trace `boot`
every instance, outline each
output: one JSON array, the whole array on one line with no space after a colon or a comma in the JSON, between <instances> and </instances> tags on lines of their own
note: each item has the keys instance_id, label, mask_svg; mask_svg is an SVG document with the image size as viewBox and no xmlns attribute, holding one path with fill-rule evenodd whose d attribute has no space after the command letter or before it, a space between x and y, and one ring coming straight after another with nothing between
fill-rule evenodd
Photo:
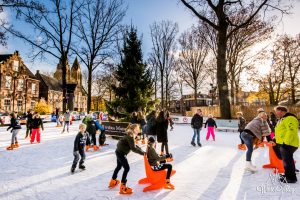
<instances>
[{"instance_id":1,"label":"boot","mask_svg":"<svg viewBox=\"0 0 300 200\"><path fill-rule=\"evenodd\" d=\"M193 146L195 146L197 145L193 142L191 142L192 147Z\"/></svg>"},{"instance_id":2,"label":"boot","mask_svg":"<svg viewBox=\"0 0 300 200\"><path fill-rule=\"evenodd\" d=\"M254 167L251 163L251 161L246 161L246 165L245 170L248 171L253 172L257 172L258 171L257 168Z\"/></svg>"},{"instance_id":3,"label":"boot","mask_svg":"<svg viewBox=\"0 0 300 200\"><path fill-rule=\"evenodd\" d=\"M142 139L142 144L145 144L145 139Z\"/></svg>"},{"instance_id":4,"label":"boot","mask_svg":"<svg viewBox=\"0 0 300 200\"><path fill-rule=\"evenodd\" d=\"M173 155L171 154L166 154L166 158L167 156L166 160L167 162L171 162L175 159L173 159Z\"/></svg>"},{"instance_id":5,"label":"boot","mask_svg":"<svg viewBox=\"0 0 300 200\"><path fill-rule=\"evenodd\" d=\"M200 143L197 144L199 145L197 146L202 147L202 144Z\"/></svg>"},{"instance_id":6,"label":"boot","mask_svg":"<svg viewBox=\"0 0 300 200\"><path fill-rule=\"evenodd\" d=\"M5 149L9 150L13 150L14 148L14 144L11 144L10 146Z\"/></svg>"},{"instance_id":7,"label":"boot","mask_svg":"<svg viewBox=\"0 0 300 200\"><path fill-rule=\"evenodd\" d=\"M76 169L72 167L71 169L71 173L74 174L75 170Z\"/></svg>"},{"instance_id":8,"label":"boot","mask_svg":"<svg viewBox=\"0 0 300 200\"><path fill-rule=\"evenodd\" d=\"M111 180L108 187L111 188L115 187L116 186L120 183L120 180L115 179L117 180L115 180L111 179Z\"/></svg>"},{"instance_id":9,"label":"boot","mask_svg":"<svg viewBox=\"0 0 300 200\"><path fill-rule=\"evenodd\" d=\"M163 156L164 154L163 150L162 152L161 150L160 156Z\"/></svg>"},{"instance_id":10,"label":"boot","mask_svg":"<svg viewBox=\"0 0 300 200\"><path fill-rule=\"evenodd\" d=\"M79 169L84 170L87 168L82 164L83 165L79 165Z\"/></svg>"},{"instance_id":11,"label":"boot","mask_svg":"<svg viewBox=\"0 0 300 200\"><path fill-rule=\"evenodd\" d=\"M98 149L100 148L96 145L93 146L94 151L100 150Z\"/></svg>"},{"instance_id":12,"label":"boot","mask_svg":"<svg viewBox=\"0 0 300 200\"><path fill-rule=\"evenodd\" d=\"M121 183L120 190L120 192L118 193L123 194L132 194L133 192L134 191L130 188L125 186L127 185L125 183Z\"/></svg>"},{"instance_id":13,"label":"boot","mask_svg":"<svg viewBox=\"0 0 300 200\"><path fill-rule=\"evenodd\" d=\"M174 184L173 186L170 182L170 179L166 179L166 182L164 186L165 189L175 189Z\"/></svg>"},{"instance_id":14,"label":"boot","mask_svg":"<svg viewBox=\"0 0 300 200\"><path fill-rule=\"evenodd\" d=\"M14 147L14 148L18 148L19 146L18 142L15 142Z\"/></svg>"},{"instance_id":15,"label":"boot","mask_svg":"<svg viewBox=\"0 0 300 200\"><path fill-rule=\"evenodd\" d=\"M246 145L244 144L239 144L238 147L238 149L242 150L246 150Z\"/></svg>"}]
</instances>

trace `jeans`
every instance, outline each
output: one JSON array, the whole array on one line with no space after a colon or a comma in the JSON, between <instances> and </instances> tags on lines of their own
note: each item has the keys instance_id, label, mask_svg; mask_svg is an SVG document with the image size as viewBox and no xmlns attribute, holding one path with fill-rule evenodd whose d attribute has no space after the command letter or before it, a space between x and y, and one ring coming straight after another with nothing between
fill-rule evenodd
<instances>
[{"instance_id":1,"label":"jeans","mask_svg":"<svg viewBox=\"0 0 300 200\"><path fill-rule=\"evenodd\" d=\"M166 179L170 179L171 174L172 170L172 166L173 165L164 163L159 165L152 170L157 171L161 171L167 169L167 174Z\"/></svg>"},{"instance_id":2,"label":"jeans","mask_svg":"<svg viewBox=\"0 0 300 200\"><path fill-rule=\"evenodd\" d=\"M70 122L69 121L65 121L63 129L63 133L65 130L66 125L67 127L67 132L69 132L69 126Z\"/></svg>"},{"instance_id":3,"label":"jeans","mask_svg":"<svg viewBox=\"0 0 300 200\"><path fill-rule=\"evenodd\" d=\"M292 146L283 144L283 145L280 146L280 150L284 166L285 171L285 175L286 179L291 180L297 180L296 174L295 171L295 165L293 157L294 152L298 149L297 148Z\"/></svg>"},{"instance_id":4,"label":"jeans","mask_svg":"<svg viewBox=\"0 0 300 200\"><path fill-rule=\"evenodd\" d=\"M97 134L94 133L90 134L91 140L91 142L94 144L92 145L97 145L96 140L96 135Z\"/></svg>"},{"instance_id":5,"label":"jeans","mask_svg":"<svg viewBox=\"0 0 300 200\"><path fill-rule=\"evenodd\" d=\"M241 141L241 144L244 144L244 142L241 136L242 132L241 131L239 136Z\"/></svg>"},{"instance_id":6,"label":"jeans","mask_svg":"<svg viewBox=\"0 0 300 200\"><path fill-rule=\"evenodd\" d=\"M80 150L82 151L79 151L79 153L75 152L73 153L74 157L73 164L72 163L72 168L75 169L77 165L77 164L79 160L79 165L80 166L82 166L85 160L85 156L86 158L84 150ZM79 159L79 157L80 155L81 157L80 162Z\"/></svg>"},{"instance_id":7,"label":"jeans","mask_svg":"<svg viewBox=\"0 0 300 200\"><path fill-rule=\"evenodd\" d=\"M253 150L253 137L255 137L251 135L246 132L242 132L241 135L242 140L243 140L247 147L246 157L246 161L251 161L252 154Z\"/></svg>"},{"instance_id":8,"label":"jeans","mask_svg":"<svg viewBox=\"0 0 300 200\"><path fill-rule=\"evenodd\" d=\"M194 130L193 128L194 134L192 139L192 143L194 143L197 135L197 144L200 144L200 134L201 128L197 129L194 128Z\"/></svg>"},{"instance_id":9,"label":"jeans","mask_svg":"<svg viewBox=\"0 0 300 200\"><path fill-rule=\"evenodd\" d=\"M117 177L118 173L121 169L123 167L124 169L122 177L121 182L125 184L127 181L127 175L130 169L126 155L123 155L117 152L116 151L117 162L117 166L114 171L112 178L114 181Z\"/></svg>"},{"instance_id":10,"label":"jeans","mask_svg":"<svg viewBox=\"0 0 300 200\"><path fill-rule=\"evenodd\" d=\"M20 130L21 129L13 129L12 131L12 135L11 144L13 144L17 142L18 142L17 139L17 135Z\"/></svg>"}]
</instances>

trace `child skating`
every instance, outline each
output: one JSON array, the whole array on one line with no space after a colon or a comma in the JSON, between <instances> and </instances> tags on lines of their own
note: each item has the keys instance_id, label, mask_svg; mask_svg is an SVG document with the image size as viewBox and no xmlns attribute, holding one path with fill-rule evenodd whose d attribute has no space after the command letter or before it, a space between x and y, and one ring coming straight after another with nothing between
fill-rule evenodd
<instances>
[{"instance_id":1,"label":"child skating","mask_svg":"<svg viewBox=\"0 0 300 200\"><path fill-rule=\"evenodd\" d=\"M117 148L115 152L116 153L117 161L117 166L114 171L112 178L109 184L109 188L112 188L116 186L120 183L120 180L117 180L117 177L118 173L121 169L123 167L124 169L121 181L120 192L118 193L123 194L132 194L133 190L130 188L126 186L127 180L127 175L129 171L130 167L127 159L127 155L132 149L132 151L141 155L144 155L145 152L142 149L135 145L135 143L134 139L140 131L139 125L137 124L129 124L129 125L126 130L127 134L120 139L117 144Z\"/></svg>"},{"instance_id":2,"label":"child skating","mask_svg":"<svg viewBox=\"0 0 300 200\"><path fill-rule=\"evenodd\" d=\"M171 164L167 164L166 161L167 159L172 158L172 154L171 154L160 156L156 153L154 146L155 145L155 141L153 137L151 137L148 139L147 152L147 158L149 163L151 167L154 171L159 171L167 169L166 181L165 182L164 188L167 189L175 189L174 185L171 184L170 179L171 174L172 170L172 166Z\"/></svg>"},{"instance_id":3,"label":"child skating","mask_svg":"<svg viewBox=\"0 0 300 200\"><path fill-rule=\"evenodd\" d=\"M83 165L85 160L85 153L84 148L86 144L86 143L89 139L89 137L86 131L86 125L84 124L80 124L79 127L79 132L76 137L74 143L73 153L74 157L73 163L71 169L71 173L74 173L78 162L79 161L79 169L85 170L85 166ZM80 158L80 162L79 159L79 157Z\"/></svg>"},{"instance_id":4,"label":"child skating","mask_svg":"<svg viewBox=\"0 0 300 200\"><path fill-rule=\"evenodd\" d=\"M215 120L214 120L212 115L210 115L212 114L208 115L208 118L206 122L205 123L205 129L207 126L207 133L206 140L209 140L211 134L214 142L215 140L215 138L214 129L218 127L217 126Z\"/></svg>"}]
</instances>

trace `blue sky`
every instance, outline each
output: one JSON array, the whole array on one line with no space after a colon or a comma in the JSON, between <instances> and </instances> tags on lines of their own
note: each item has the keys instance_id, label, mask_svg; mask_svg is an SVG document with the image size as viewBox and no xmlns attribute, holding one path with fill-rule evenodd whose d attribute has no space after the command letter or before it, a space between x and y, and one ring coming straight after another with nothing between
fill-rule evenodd
<instances>
[{"instance_id":1,"label":"blue sky","mask_svg":"<svg viewBox=\"0 0 300 200\"><path fill-rule=\"evenodd\" d=\"M197 23L197 20L182 4L179 0L124 0L128 5L127 13L123 21L124 24L132 24L137 27L139 34L142 35L142 48L144 55L145 60L151 50L151 43L150 30L149 26L156 21L167 20L171 20L179 24L179 31L182 32L187 29L193 24ZM27 65L35 74L35 69L40 69L46 71L56 70L55 69L57 61L55 58L50 57L47 63L36 60L36 63L31 63L27 56L30 52L28 45L16 38L10 37L7 48L0 47L0 53L12 53L16 50L19 50L20 54ZM295 13L289 16L284 16L283 21L277 25L277 34L287 33L293 35L300 33L300 28L298 19L300 19L300 4L299 0L298 0L293 11ZM12 17L8 15L9 20ZM26 30L26 27L23 28ZM70 61L72 62L72 58Z\"/></svg>"}]
</instances>

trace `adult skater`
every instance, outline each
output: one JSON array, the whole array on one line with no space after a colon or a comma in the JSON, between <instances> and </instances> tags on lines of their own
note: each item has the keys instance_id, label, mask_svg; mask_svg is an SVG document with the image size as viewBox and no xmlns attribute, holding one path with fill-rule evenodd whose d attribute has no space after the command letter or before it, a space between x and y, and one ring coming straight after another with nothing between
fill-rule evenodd
<instances>
[{"instance_id":1,"label":"adult skater","mask_svg":"<svg viewBox=\"0 0 300 200\"><path fill-rule=\"evenodd\" d=\"M246 125L245 129L242 133L241 136L243 140L247 147L246 158L246 165L245 170L253 172L257 172L257 168L252 164L251 159L253 151L253 144L255 139L262 140L262 137L270 135L271 131L267 122L267 113L263 111L261 111L256 118L255 118L250 122Z\"/></svg>"},{"instance_id":2,"label":"adult skater","mask_svg":"<svg viewBox=\"0 0 300 200\"><path fill-rule=\"evenodd\" d=\"M195 140L197 136L197 142L198 146L202 146L200 142L200 133L203 126L203 118L201 109L197 109L197 111L193 117L191 121L191 125L193 129L194 132L193 137L191 143L194 147L195 145L196 147Z\"/></svg>"},{"instance_id":3,"label":"adult skater","mask_svg":"<svg viewBox=\"0 0 300 200\"><path fill-rule=\"evenodd\" d=\"M31 125L33 116L32 113L31 109L30 111L29 109L28 111L25 117L26 117L27 121L26 122L26 134L25 139L29 138L28 137L28 135L30 139L32 133L32 129Z\"/></svg>"},{"instance_id":4,"label":"adult skater","mask_svg":"<svg viewBox=\"0 0 300 200\"><path fill-rule=\"evenodd\" d=\"M157 139L156 128L156 111L152 111L147 117L146 132L148 138L151 137L152 137L156 140Z\"/></svg>"},{"instance_id":5,"label":"adult skater","mask_svg":"<svg viewBox=\"0 0 300 200\"><path fill-rule=\"evenodd\" d=\"M275 109L276 115L280 118L275 129L275 133L276 145L279 145L280 151L284 166L285 171L284 175L280 177L280 181L283 182L292 183L296 183L297 181L296 173L295 172L296 168L295 167L295 163L293 157L294 152L298 149L299 145L299 140L298 131L299 123L297 117L293 114L288 112L287 108L283 106L277 106Z\"/></svg>"},{"instance_id":6,"label":"adult skater","mask_svg":"<svg viewBox=\"0 0 300 200\"><path fill-rule=\"evenodd\" d=\"M169 154L168 141L168 132L167 134L168 126L168 121L165 115L165 112L163 111L161 111L158 116L156 120L156 127L157 141L160 143L162 143L161 148L161 155L164 155L164 153Z\"/></svg>"}]
</instances>

